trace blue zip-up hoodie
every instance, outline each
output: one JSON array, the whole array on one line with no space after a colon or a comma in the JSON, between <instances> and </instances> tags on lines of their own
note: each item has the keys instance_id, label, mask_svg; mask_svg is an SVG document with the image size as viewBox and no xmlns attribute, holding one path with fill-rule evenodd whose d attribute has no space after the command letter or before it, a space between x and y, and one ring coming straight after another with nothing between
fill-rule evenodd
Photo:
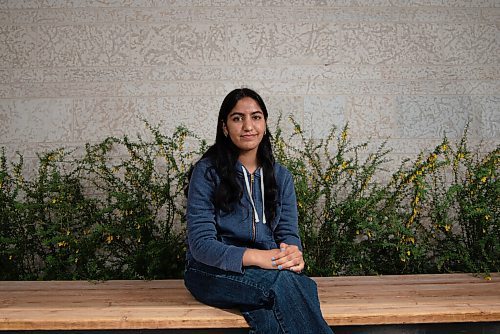
<instances>
[{"instance_id":1,"label":"blue zip-up hoodie","mask_svg":"<svg viewBox=\"0 0 500 334\"><path fill-rule=\"evenodd\" d=\"M235 209L231 212L225 212L214 206L214 196L220 180L210 159L205 158L195 164L191 177L189 187L187 205L187 225L188 241L187 260L193 259L197 261L223 270L242 273L243 269L242 262L243 254L247 248L264 249L262 250L275 249L282 242L302 248L298 230L298 217L296 203L296 197L291 173L279 163L275 163L274 168L278 191L278 196L275 219L263 223L263 208L260 178L262 169L258 169L254 174L252 189L252 196L260 222L255 222L254 211L248 194L245 187L242 165L238 160L235 166L237 177L240 182L243 193L241 200L235 204ZM251 175L247 172L249 182L251 182Z\"/></svg>"}]
</instances>

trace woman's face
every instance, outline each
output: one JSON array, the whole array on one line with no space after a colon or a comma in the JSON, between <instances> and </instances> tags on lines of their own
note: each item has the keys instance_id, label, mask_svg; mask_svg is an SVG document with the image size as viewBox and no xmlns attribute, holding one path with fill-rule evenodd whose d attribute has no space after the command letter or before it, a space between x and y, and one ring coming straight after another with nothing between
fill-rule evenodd
<instances>
[{"instance_id":1,"label":"woman's face","mask_svg":"<svg viewBox=\"0 0 500 334\"><path fill-rule=\"evenodd\" d=\"M226 122L223 126L224 134L229 137L234 144L239 148L242 153L252 151L257 152L258 147L266 131L266 123L264 114L259 105L255 100L249 97L245 97L240 99L228 115Z\"/></svg>"}]
</instances>

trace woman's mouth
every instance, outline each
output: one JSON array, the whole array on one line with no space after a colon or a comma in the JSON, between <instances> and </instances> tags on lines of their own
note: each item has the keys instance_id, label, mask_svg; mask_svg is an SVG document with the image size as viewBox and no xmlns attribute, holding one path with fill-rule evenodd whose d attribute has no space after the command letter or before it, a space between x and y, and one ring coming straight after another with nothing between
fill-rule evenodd
<instances>
[{"instance_id":1,"label":"woman's mouth","mask_svg":"<svg viewBox=\"0 0 500 334\"><path fill-rule=\"evenodd\" d=\"M257 136L256 134L247 134L240 136L245 139L251 139Z\"/></svg>"}]
</instances>

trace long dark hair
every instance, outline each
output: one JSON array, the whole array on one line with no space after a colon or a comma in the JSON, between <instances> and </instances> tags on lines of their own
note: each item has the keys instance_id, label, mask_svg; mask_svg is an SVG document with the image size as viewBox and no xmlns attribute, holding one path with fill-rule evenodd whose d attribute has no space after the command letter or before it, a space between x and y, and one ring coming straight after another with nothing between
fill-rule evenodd
<instances>
[{"instance_id":1,"label":"long dark hair","mask_svg":"<svg viewBox=\"0 0 500 334\"><path fill-rule=\"evenodd\" d=\"M223 126L227 121L228 116L239 100L248 97L256 101L260 107L264 115L266 122L268 118L268 112L264 102L260 95L254 91L248 88L240 88L232 91L224 98L219 111L215 143L204 153L201 159L207 158L211 160L215 169L220 179L220 183L215 192L214 203L216 207L221 209L226 212L231 212L234 208L234 204L238 202L242 197L243 191L242 187L238 181L236 176L236 172L234 167L239 157L239 150L229 137L224 135ZM274 218L276 213L277 197L277 185L274 170L274 164L275 160L272 151L271 140L272 137L266 123L266 131L259 145L257 152L257 158L261 166L264 170L265 197L266 218L271 222ZM188 173L188 184L192 173Z\"/></svg>"}]
</instances>

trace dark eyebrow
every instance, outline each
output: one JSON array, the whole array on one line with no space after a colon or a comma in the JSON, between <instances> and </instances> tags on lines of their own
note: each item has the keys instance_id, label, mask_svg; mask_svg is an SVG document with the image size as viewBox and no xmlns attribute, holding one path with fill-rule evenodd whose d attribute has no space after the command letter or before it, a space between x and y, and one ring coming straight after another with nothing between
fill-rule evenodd
<instances>
[{"instance_id":1,"label":"dark eyebrow","mask_svg":"<svg viewBox=\"0 0 500 334\"><path fill-rule=\"evenodd\" d=\"M242 116L245 114L237 112L232 112L230 113L229 113L228 117L234 116L235 115Z\"/></svg>"},{"instance_id":2,"label":"dark eyebrow","mask_svg":"<svg viewBox=\"0 0 500 334\"><path fill-rule=\"evenodd\" d=\"M230 113L229 113L228 117L234 116L235 115L242 116L246 115L244 113L236 112L232 112ZM252 116L256 114L262 114L263 116L263 112L259 110L252 112L251 115Z\"/></svg>"}]
</instances>

